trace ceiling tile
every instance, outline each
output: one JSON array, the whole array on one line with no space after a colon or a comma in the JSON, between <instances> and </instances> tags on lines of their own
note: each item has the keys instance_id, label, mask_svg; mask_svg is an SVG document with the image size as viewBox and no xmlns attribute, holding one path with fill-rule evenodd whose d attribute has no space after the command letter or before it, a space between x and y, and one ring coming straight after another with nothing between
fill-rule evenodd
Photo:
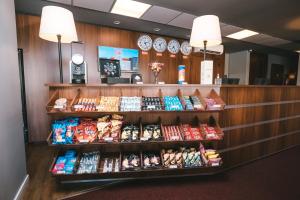
<instances>
[{"instance_id":1,"label":"ceiling tile","mask_svg":"<svg viewBox=\"0 0 300 200\"><path fill-rule=\"evenodd\" d=\"M271 46L276 46L284 44L286 44L290 43L290 41L279 38L273 37L269 35L263 34L259 34L248 38L243 39L243 41L245 41L262 45Z\"/></svg>"},{"instance_id":2,"label":"ceiling tile","mask_svg":"<svg viewBox=\"0 0 300 200\"><path fill-rule=\"evenodd\" d=\"M114 0L73 0L73 5L76 6L89 9L95 10L103 12L109 12L114 2Z\"/></svg>"},{"instance_id":3,"label":"ceiling tile","mask_svg":"<svg viewBox=\"0 0 300 200\"><path fill-rule=\"evenodd\" d=\"M73 0L49 0L47 1L54 2L65 4L71 5L72 1Z\"/></svg>"},{"instance_id":4,"label":"ceiling tile","mask_svg":"<svg viewBox=\"0 0 300 200\"><path fill-rule=\"evenodd\" d=\"M192 29L193 21L197 16L185 13L183 13L181 14L167 24L171 25L184 28L188 29Z\"/></svg>"},{"instance_id":5,"label":"ceiling tile","mask_svg":"<svg viewBox=\"0 0 300 200\"><path fill-rule=\"evenodd\" d=\"M166 24L172 20L176 17L182 12L166 8L157 6L153 6L140 18L142 19L155 22L162 23L162 24Z\"/></svg>"},{"instance_id":6,"label":"ceiling tile","mask_svg":"<svg viewBox=\"0 0 300 200\"><path fill-rule=\"evenodd\" d=\"M231 34L234 33L238 32L244 29L241 28L236 26L230 25L224 23L220 23L221 32L222 36L226 36Z\"/></svg>"}]
</instances>

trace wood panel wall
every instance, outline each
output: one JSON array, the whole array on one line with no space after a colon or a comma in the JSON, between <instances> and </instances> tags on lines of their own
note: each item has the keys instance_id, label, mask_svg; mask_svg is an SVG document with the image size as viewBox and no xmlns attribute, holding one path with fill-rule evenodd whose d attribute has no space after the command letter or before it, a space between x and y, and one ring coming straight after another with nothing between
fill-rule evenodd
<instances>
[{"instance_id":1,"label":"wood panel wall","mask_svg":"<svg viewBox=\"0 0 300 200\"><path fill-rule=\"evenodd\" d=\"M58 57L57 44L43 40L38 37L40 21L40 17L31 15L17 14L17 25L18 47L24 49L25 78L27 99L29 128L30 141L45 141L44 125L48 123L48 118L45 112L45 105L48 99L47 88L43 85L48 82L59 82ZM102 45L125 48L138 48L136 44L137 39L141 33L137 32L81 23L76 23L79 40L85 42L85 53L89 71L88 78L90 83L100 82L99 74L97 70L97 46ZM178 75L177 69L178 65L183 64L187 66L186 74L186 78L189 83L199 83L200 77L200 63L203 58L201 53L194 53L184 60L180 53L176 55L176 58L171 58L168 52L164 52L161 57L157 57L155 51L151 50L148 55L142 55L140 51L139 66L145 83L150 83L154 81L153 76L148 66L149 62L157 61L165 63L165 66L159 77L159 79L168 83L176 83ZM62 44L64 81L67 82L69 79L68 63L71 56L70 45ZM224 56L208 55L208 58L214 60L214 77L217 73L224 75ZM151 35L152 39L158 35ZM172 38L164 37L168 40Z\"/></svg>"},{"instance_id":2,"label":"wood panel wall","mask_svg":"<svg viewBox=\"0 0 300 200\"><path fill-rule=\"evenodd\" d=\"M300 145L300 87L296 87L250 86L238 86L234 87L221 87L221 96L227 105L225 110L220 117L220 124L224 131L224 140L217 144L217 148L223 153L225 166L230 167L251 161L261 157L266 156L296 145Z\"/></svg>"}]
</instances>

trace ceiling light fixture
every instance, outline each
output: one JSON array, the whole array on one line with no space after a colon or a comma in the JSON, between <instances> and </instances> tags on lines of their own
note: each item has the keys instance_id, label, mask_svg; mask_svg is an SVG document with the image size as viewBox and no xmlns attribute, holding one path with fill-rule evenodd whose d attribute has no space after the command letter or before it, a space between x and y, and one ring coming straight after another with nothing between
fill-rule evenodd
<instances>
[{"instance_id":1,"label":"ceiling light fixture","mask_svg":"<svg viewBox=\"0 0 300 200\"><path fill-rule=\"evenodd\" d=\"M119 25L121 22L117 20L113 21L114 24Z\"/></svg>"},{"instance_id":2,"label":"ceiling light fixture","mask_svg":"<svg viewBox=\"0 0 300 200\"><path fill-rule=\"evenodd\" d=\"M130 17L139 18L152 6L150 4L142 3L137 1L129 0L116 0L116 1L111 11L111 13L128 16Z\"/></svg>"},{"instance_id":3,"label":"ceiling light fixture","mask_svg":"<svg viewBox=\"0 0 300 200\"><path fill-rule=\"evenodd\" d=\"M154 28L153 30L156 32L160 31L160 28Z\"/></svg>"},{"instance_id":4,"label":"ceiling light fixture","mask_svg":"<svg viewBox=\"0 0 300 200\"><path fill-rule=\"evenodd\" d=\"M249 30L245 29L245 30L240 31L226 36L226 37L239 40L249 37L259 34L260 33Z\"/></svg>"},{"instance_id":5,"label":"ceiling light fixture","mask_svg":"<svg viewBox=\"0 0 300 200\"><path fill-rule=\"evenodd\" d=\"M300 50L296 50L296 52L300 54Z\"/></svg>"}]
</instances>

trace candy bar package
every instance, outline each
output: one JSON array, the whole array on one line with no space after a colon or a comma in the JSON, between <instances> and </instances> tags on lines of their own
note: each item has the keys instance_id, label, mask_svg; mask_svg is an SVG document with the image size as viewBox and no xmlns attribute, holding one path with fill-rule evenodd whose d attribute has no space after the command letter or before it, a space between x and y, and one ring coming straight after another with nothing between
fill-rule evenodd
<instances>
[{"instance_id":1,"label":"candy bar package","mask_svg":"<svg viewBox=\"0 0 300 200\"><path fill-rule=\"evenodd\" d=\"M222 160L220 156L217 152L216 150L212 149L205 149L203 145L200 142L200 149L201 157L203 161L203 163L207 166L220 166L222 164Z\"/></svg>"},{"instance_id":2,"label":"candy bar package","mask_svg":"<svg viewBox=\"0 0 300 200\"><path fill-rule=\"evenodd\" d=\"M97 126L98 134L98 138L100 141L111 142L118 142L120 137L122 125L123 123L123 116L114 114L110 117L111 116L106 116L99 118L98 119Z\"/></svg>"},{"instance_id":3,"label":"candy bar package","mask_svg":"<svg viewBox=\"0 0 300 200\"><path fill-rule=\"evenodd\" d=\"M142 97L142 110L155 111L163 110L163 105L162 107L161 101L159 97Z\"/></svg>"},{"instance_id":4,"label":"candy bar package","mask_svg":"<svg viewBox=\"0 0 300 200\"><path fill-rule=\"evenodd\" d=\"M183 109L183 107L178 97L176 96L165 96L164 99L165 110L170 111L182 111Z\"/></svg>"},{"instance_id":5,"label":"candy bar package","mask_svg":"<svg viewBox=\"0 0 300 200\"><path fill-rule=\"evenodd\" d=\"M119 107L120 101L119 97L114 97L106 96L108 97L102 96L100 99L99 105L95 108L99 111L102 112L117 112L119 111Z\"/></svg>"},{"instance_id":6,"label":"candy bar package","mask_svg":"<svg viewBox=\"0 0 300 200\"><path fill-rule=\"evenodd\" d=\"M132 111L141 111L141 97L121 97L120 110L121 111L127 111L125 112Z\"/></svg>"},{"instance_id":7,"label":"candy bar package","mask_svg":"<svg viewBox=\"0 0 300 200\"><path fill-rule=\"evenodd\" d=\"M138 126L134 125L125 125L122 129L121 138L121 142L135 142L139 140L140 128Z\"/></svg>"},{"instance_id":8,"label":"candy bar package","mask_svg":"<svg viewBox=\"0 0 300 200\"><path fill-rule=\"evenodd\" d=\"M181 128L182 128L183 135L185 140L203 140L203 138L200 131L200 128L196 127L192 127L191 125L187 124L182 124Z\"/></svg>"},{"instance_id":9,"label":"candy bar package","mask_svg":"<svg viewBox=\"0 0 300 200\"><path fill-rule=\"evenodd\" d=\"M91 119L82 119L81 118L80 123L76 128L75 126L75 134L74 132L75 140L79 143L89 143L94 142L97 138L98 133L97 130L97 122Z\"/></svg>"},{"instance_id":10,"label":"candy bar package","mask_svg":"<svg viewBox=\"0 0 300 200\"><path fill-rule=\"evenodd\" d=\"M217 132L215 128L207 125L208 124L201 124L200 127L201 133L204 139L209 140L217 140L221 138L221 137Z\"/></svg>"},{"instance_id":11,"label":"candy bar package","mask_svg":"<svg viewBox=\"0 0 300 200\"><path fill-rule=\"evenodd\" d=\"M194 110L194 108L189 96L184 96L182 99L184 107L185 105L185 110Z\"/></svg>"},{"instance_id":12,"label":"candy bar package","mask_svg":"<svg viewBox=\"0 0 300 200\"><path fill-rule=\"evenodd\" d=\"M205 106L201 103L200 99L196 96L191 96L190 98L192 103L195 110L205 110Z\"/></svg>"},{"instance_id":13,"label":"candy bar package","mask_svg":"<svg viewBox=\"0 0 300 200\"><path fill-rule=\"evenodd\" d=\"M73 106L74 110L78 112L81 111L85 112L94 111L96 110L96 107L98 104L97 98L79 98L79 99L76 105Z\"/></svg>"},{"instance_id":14,"label":"candy bar package","mask_svg":"<svg viewBox=\"0 0 300 200\"><path fill-rule=\"evenodd\" d=\"M57 120L52 123L52 136L53 144L73 144L73 138L75 130L75 127L78 126L79 120L79 118L66 118L68 119L61 120Z\"/></svg>"},{"instance_id":15,"label":"candy bar package","mask_svg":"<svg viewBox=\"0 0 300 200\"><path fill-rule=\"evenodd\" d=\"M104 160L102 173L108 173L119 172L120 168L120 159L115 157L105 157Z\"/></svg>"},{"instance_id":16,"label":"candy bar package","mask_svg":"<svg viewBox=\"0 0 300 200\"><path fill-rule=\"evenodd\" d=\"M127 153L129 154L124 154L122 158L123 158L122 161L122 169L123 171L130 170L139 170L141 166L141 164L139 154L135 153Z\"/></svg>"},{"instance_id":17,"label":"candy bar package","mask_svg":"<svg viewBox=\"0 0 300 200\"><path fill-rule=\"evenodd\" d=\"M180 127L176 125L171 125L169 126L163 126L163 131L165 140L168 141L177 141L182 140L181 131L180 132Z\"/></svg>"},{"instance_id":18,"label":"candy bar package","mask_svg":"<svg viewBox=\"0 0 300 200\"><path fill-rule=\"evenodd\" d=\"M183 166L183 160L182 151L181 149L177 151L177 150L172 149L168 149L168 150L163 149L161 152L162 157L163 161L162 162L164 167L167 168L182 168Z\"/></svg>"},{"instance_id":19,"label":"candy bar package","mask_svg":"<svg viewBox=\"0 0 300 200\"><path fill-rule=\"evenodd\" d=\"M71 174L74 172L75 166L77 160L76 153L74 150L67 150L64 155L60 156L58 156L55 164L52 170L52 173L55 174Z\"/></svg>"},{"instance_id":20,"label":"candy bar package","mask_svg":"<svg viewBox=\"0 0 300 200\"><path fill-rule=\"evenodd\" d=\"M183 159L183 163L184 167L188 167L186 168L193 167L199 167L203 165L201 159L201 155L200 151L197 151L196 148L182 148L183 154L182 152Z\"/></svg>"},{"instance_id":21,"label":"candy bar package","mask_svg":"<svg viewBox=\"0 0 300 200\"><path fill-rule=\"evenodd\" d=\"M153 124L151 125L143 125L141 138L139 139L142 141L149 141L154 140L158 141L159 140L163 140L161 129L160 125Z\"/></svg>"},{"instance_id":22,"label":"candy bar package","mask_svg":"<svg viewBox=\"0 0 300 200\"><path fill-rule=\"evenodd\" d=\"M143 161L143 167L144 169L148 169L159 168L161 165L161 159L159 153L144 152L142 155Z\"/></svg>"},{"instance_id":23,"label":"candy bar package","mask_svg":"<svg viewBox=\"0 0 300 200\"><path fill-rule=\"evenodd\" d=\"M53 108L59 111L65 111L67 108L67 99L65 98L60 98L55 101L55 106L54 104Z\"/></svg>"},{"instance_id":24,"label":"candy bar package","mask_svg":"<svg viewBox=\"0 0 300 200\"><path fill-rule=\"evenodd\" d=\"M83 153L81 156L79 166L77 172L77 174L85 174L98 173L99 164L100 158L100 152L98 151L93 152Z\"/></svg>"}]
</instances>

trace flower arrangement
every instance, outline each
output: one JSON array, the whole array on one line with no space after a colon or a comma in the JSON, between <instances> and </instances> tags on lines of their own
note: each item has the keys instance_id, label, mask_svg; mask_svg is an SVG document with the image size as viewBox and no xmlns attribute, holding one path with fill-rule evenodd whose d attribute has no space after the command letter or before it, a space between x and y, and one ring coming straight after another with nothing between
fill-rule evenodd
<instances>
[{"instance_id":1,"label":"flower arrangement","mask_svg":"<svg viewBox=\"0 0 300 200\"><path fill-rule=\"evenodd\" d=\"M154 62L152 63L150 63L150 67L152 72L153 72L155 78L155 82L157 85L158 81L158 76L161 71L163 66L164 66L164 63Z\"/></svg>"}]
</instances>

